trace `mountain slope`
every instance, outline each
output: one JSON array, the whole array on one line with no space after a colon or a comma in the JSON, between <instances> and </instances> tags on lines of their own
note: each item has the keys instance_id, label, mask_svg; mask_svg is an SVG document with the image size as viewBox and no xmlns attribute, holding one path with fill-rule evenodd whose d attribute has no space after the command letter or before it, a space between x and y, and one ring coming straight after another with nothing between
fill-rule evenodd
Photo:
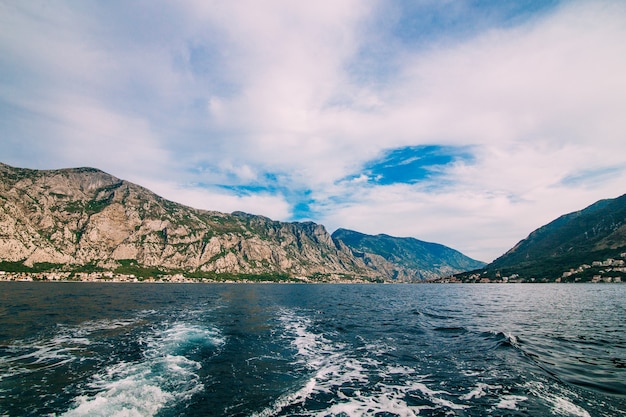
<instances>
[{"instance_id":1,"label":"mountain slope","mask_svg":"<svg viewBox=\"0 0 626 417\"><path fill-rule=\"evenodd\" d=\"M376 236L368 235L345 229L339 229L332 234L333 239L342 242L356 254L362 257L367 265L387 276L399 281L413 281L439 277L482 267L485 263L474 260L453 249L440 244L426 242L411 238L400 238L381 234Z\"/></svg>"},{"instance_id":2,"label":"mountain slope","mask_svg":"<svg viewBox=\"0 0 626 417\"><path fill-rule=\"evenodd\" d=\"M35 268L58 267L89 268L115 270L128 265L156 270L193 272L199 274L280 274L330 280L346 278L378 279L380 274L365 265L362 260L353 256L349 249L337 246L323 226L312 223L285 223L242 213L227 214L193 209L164 199L144 188L92 168L84 168L43 171L15 168L0 163L0 268L23 266Z\"/></svg>"},{"instance_id":3,"label":"mountain slope","mask_svg":"<svg viewBox=\"0 0 626 417\"><path fill-rule=\"evenodd\" d=\"M536 230L510 250L487 266L480 273L483 277L492 277L516 275L523 280L553 280L572 277L571 280L578 278L583 281L591 280L592 276L600 271L590 267L601 261L620 258L626 250L626 194L617 198L599 201L582 210L564 215ZM579 271L569 276L570 270Z\"/></svg>"},{"instance_id":4,"label":"mountain slope","mask_svg":"<svg viewBox=\"0 0 626 417\"><path fill-rule=\"evenodd\" d=\"M601 251L607 249L618 249L626 245L626 195L610 200L601 200L582 210L564 215L535 231L502 256L494 261L492 265L503 267L523 263L530 259L534 262L543 258L555 258L570 255L580 256L589 252Z\"/></svg>"},{"instance_id":5,"label":"mountain slope","mask_svg":"<svg viewBox=\"0 0 626 417\"><path fill-rule=\"evenodd\" d=\"M279 222L260 216L237 212L231 214L193 209L162 198L144 188L92 168L63 169L46 171L15 168L0 163L0 270L40 270L59 269L75 271L122 271L153 275L182 272L189 276L203 277L230 276L298 277L321 281L353 280L382 281L415 281L475 268L482 265L447 247L408 238L402 239L383 235L369 236L341 229L331 237L323 226L310 222Z\"/></svg>"}]
</instances>

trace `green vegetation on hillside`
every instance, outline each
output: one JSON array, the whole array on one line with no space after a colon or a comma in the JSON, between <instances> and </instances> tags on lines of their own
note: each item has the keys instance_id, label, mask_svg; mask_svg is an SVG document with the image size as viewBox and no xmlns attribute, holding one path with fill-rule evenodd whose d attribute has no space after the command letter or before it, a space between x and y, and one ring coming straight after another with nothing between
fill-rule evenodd
<instances>
[{"instance_id":1,"label":"green vegetation on hillside","mask_svg":"<svg viewBox=\"0 0 626 417\"><path fill-rule=\"evenodd\" d=\"M483 279L498 280L508 279L517 281L546 282L585 282L606 278L626 278L626 270L620 266L613 268L606 268L595 264L613 259L622 260L626 251L626 195L613 199L600 201L582 210L564 215L536 230L506 253L482 269L462 274L455 275L461 281L472 282Z\"/></svg>"}]
</instances>

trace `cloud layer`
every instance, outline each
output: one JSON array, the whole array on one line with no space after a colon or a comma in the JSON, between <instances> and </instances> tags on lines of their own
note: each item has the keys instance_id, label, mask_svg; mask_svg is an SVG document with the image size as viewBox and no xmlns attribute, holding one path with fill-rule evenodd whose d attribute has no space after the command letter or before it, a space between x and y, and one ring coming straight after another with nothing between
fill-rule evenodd
<instances>
[{"instance_id":1,"label":"cloud layer","mask_svg":"<svg viewBox=\"0 0 626 417\"><path fill-rule=\"evenodd\" d=\"M330 228L345 227L368 233L385 233L444 243L480 260L491 261L535 229L562 214L579 209L599 199L616 197L626 192L626 54L626 5L614 1L516 2L515 6L494 2L478 8L471 2L320 1L312 3L244 0L233 2L203 1L135 3L97 2L0 2L0 91L1 161L34 169L91 165L146 186L167 198L201 208L225 211L243 210L282 220L315 220Z\"/></svg>"}]
</instances>

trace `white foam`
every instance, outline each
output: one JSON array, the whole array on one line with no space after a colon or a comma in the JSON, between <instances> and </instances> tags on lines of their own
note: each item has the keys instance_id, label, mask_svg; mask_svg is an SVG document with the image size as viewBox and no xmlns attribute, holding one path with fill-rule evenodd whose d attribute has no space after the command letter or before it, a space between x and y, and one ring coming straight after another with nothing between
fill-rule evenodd
<instances>
[{"instance_id":1,"label":"white foam","mask_svg":"<svg viewBox=\"0 0 626 417\"><path fill-rule=\"evenodd\" d=\"M210 329L186 325L188 324L178 323L163 331L159 337L158 343L158 350L172 353L191 344L210 344L214 346L221 346L225 343L225 339L221 336L219 332L214 329ZM149 344L156 344L152 341L148 341Z\"/></svg>"},{"instance_id":2,"label":"white foam","mask_svg":"<svg viewBox=\"0 0 626 417\"><path fill-rule=\"evenodd\" d=\"M332 343L321 335L310 332L308 329L311 321L305 318L297 317L289 312L281 316L281 322L288 332L292 333L294 337L291 343L297 350L297 355L301 361L311 368L315 368L325 361L324 356L335 354L337 350L342 346L333 346Z\"/></svg>"},{"instance_id":3,"label":"white foam","mask_svg":"<svg viewBox=\"0 0 626 417\"><path fill-rule=\"evenodd\" d=\"M516 336L509 332L505 332L504 334L506 338L512 346L517 347L519 347L520 346L519 341Z\"/></svg>"},{"instance_id":4,"label":"white foam","mask_svg":"<svg viewBox=\"0 0 626 417\"><path fill-rule=\"evenodd\" d=\"M500 389L503 387L499 385L491 385L484 383L478 383L474 389L470 392L466 394L459 397L462 400L470 400L474 398L480 398L488 394L492 390Z\"/></svg>"},{"instance_id":5,"label":"white foam","mask_svg":"<svg viewBox=\"0 0 626 417\"><path fill-rule=\"evenodd\" d=\"M326 416L359 416L386 413L406 417L417 416L422 410L444 407L454 410L466 409L468 406L457 404L444 398L450 395L447 391L433 390L426 385L426 377L419 376L414 369L404 366L387 366L374 358L393 349L381 345L367 345L367 352L357 357L346 345L328 340L324 335L312 332L310 320L285 310L280 319L286 331L285 337L289 339L296 352L297 362L311 370L313 374L299 390L284 395L277 399L272 406L253 415L266 417L280 414L286 407L302 405L317 394L335 394L336 401L325 408L309 415ZM407 398L418 392L426 397L434 406L412 406L407 403ZM390 383L401 379L402 383ZM374 378L378 382L374 383L369 378Z\"/></svg>"},{"instance_id":6,"label":"white foam","mask_svg":"<svg viewBox=\"0 0 626 417\"><path fill-rule=\"evenodd\" d=\"M132 318L128 319L116 319L118 320L105 319L86 321L76 326L58 325L59 332L57 336L60 340L72 341L72 342L77 343L90 344L90 339L89 338L93 333L118 329L127 327L137 323L140 320L137 318Z\"/></svg>"},{"instance_id":7,"label":"white foam","mask_svg":"<svg viewBox=\"0 0 626 417\"><path fill-rule=\"evenodd\" d=\"M92 397L86 396L81 396L75 399L76 407L62 415L67 417L84 416L148 416L155 415L165 404L173 399L174 395L165 391L155 384L150 384L141 370L129 368L137 374L102 384L104 391Z\"/></svg>"},{"instance_id":8,"label":"white foam","mask_svg":"<svg viewBox=\"0 0 626 417\"><path fill-rule=\"evenodd\" d=\"M416 371L412 368L404 366L388 366L385 370L384 374L388 376L395 375L409 375L416 374Z\"/></svg>"},{"instance_id":9,"label":"white foam","mask_svg":"<svg viewBox=\"0 0 626 417\"><path fill-rule=\"evenodd\" d=\"M349 401L333 405L327 409L317 414L319 416L335 415L338 416L358 417L366 415L375 415L379 413L390 413L402 417L414 417L420 414L422 407L408 406L404 400L398 397L398 393L387 392L379 395L375 397L371 396L359 396L349 399Z\"/></svg>"},{"instance_id":10,"label":"white foam","mask_svg":"<svg viewBox=\"0 0 626 417\"><path fill-rule=\"evenodd\" d=\"M536 381L525 384L530 391L537 396L551 403L553 407L551 411L555 414L560 415L580 417L590 417L590 414L584 409L568 400L565 396L568 395L574 397L578 397L574 392L567 392L562 388L555 387L551 390L541 382Z\"/></svg>"},{"instance_id":11,"label":"white foam","mask_svg":"<svg viewBox=\"0 0 626 417\"><path fill-rule=\"evenodd\" d=\"M0 374L0 379L17 376L43 370L56 368L81 358L79 354L86 351L88 346L92 343L92 334L99 331L111 330L128 326L136 322L136 319L122 320L110 320L87 321L75 326L58 325L56 333L52 337L27 340L18 340L8 347L8 351L13 355L9 357L0 357L0 368L4 370Z\"/></svg>"},{"instance_id":12,"label":"white foam","mask_svg":"<svg viewBox=\"0 0 626 417\"><path fill-rule=\"evenodd\" d=\"M556 396L550 399L554 406L553 411L554 413L568 416L585 417L590 417L590 415L587 411L564 398Z\"/></svg>"},{"instance_id":13,"label":"white foam","mask_svg":"<svg viewBox=\"0 0 626 417\"><path fill-rule=\"evenodd\" d=\"M95 394L78 396L74 401L75 407L62 415L67 417L84 416L152 416L164 407L187 399L202 390L203 386L196 371L201 368L201 364L185 356L186 348L195 344L209 344L220 347L225 341L216 330L202 328L181 323L177 323L159 332L145 335L143 341L146 346L142 360L133 362L122 362L108 367L100 374L94 376L89 387Z\"/></svg>"},{"instance_id":14,"label":"white foam","mask_svg":"<svg viewBox=\"0 0 626 417\"><path fill-rule=\"evenodd\" d=\"M517 410L517 403L528 400L528 398L524 396L506 395L500 399L500 402L495 407L502 409Z\"/></svg>"}]
</instances>

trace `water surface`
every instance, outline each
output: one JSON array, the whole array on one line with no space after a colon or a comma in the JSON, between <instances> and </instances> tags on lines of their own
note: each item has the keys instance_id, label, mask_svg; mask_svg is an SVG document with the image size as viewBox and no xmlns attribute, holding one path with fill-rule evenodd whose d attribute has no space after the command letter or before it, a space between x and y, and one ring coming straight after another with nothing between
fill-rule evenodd
<instances>
[{"instance_id":1,"label":"water surface","mask_svg":"<svg viewBox=\"0 0 626 417\"><path fill-rule=\"evenodd\" d=\"M626 416L626 285L343 285L16 283L0 283L0 416L381 416L480 416L487 415L510 416Z\"/></svg>"}]
</instances>

